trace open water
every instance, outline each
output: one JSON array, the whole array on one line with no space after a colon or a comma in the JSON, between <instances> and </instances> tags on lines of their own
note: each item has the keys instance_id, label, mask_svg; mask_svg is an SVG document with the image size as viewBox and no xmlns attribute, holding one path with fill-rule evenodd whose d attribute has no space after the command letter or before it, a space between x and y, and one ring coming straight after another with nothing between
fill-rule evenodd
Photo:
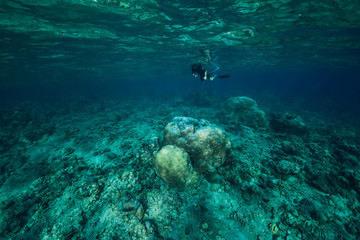
<instances>
[{"instance_id":1,"label":"open water","mask_svg":"<svg viewBox=\"0 0 360 240\"><path fill-rule=\"evenodd\" d=\"M0 238L5 239L358 239L360 235L360 164L359 120L360 113L360 2L347 0L163 0L41 0L0 0ZM177 188L155 167L161 148L172 143L166 140L165 126L179 116L207 120L224 130L232 145L222 165L203 173L197 187L187 190ZM191 66L198 63L211 75L229 75L231 77L202 80L192 75ZM183 147L189 154L188 164L197 162L194 151ZM231 108L228 104L236 97L246 105ZM246 106L248 99L257 101L250 111ZM265 122L261 128L255 124L260 119ZM210 146L204 144L201 151Z\"/></svg>"}]
</instances>

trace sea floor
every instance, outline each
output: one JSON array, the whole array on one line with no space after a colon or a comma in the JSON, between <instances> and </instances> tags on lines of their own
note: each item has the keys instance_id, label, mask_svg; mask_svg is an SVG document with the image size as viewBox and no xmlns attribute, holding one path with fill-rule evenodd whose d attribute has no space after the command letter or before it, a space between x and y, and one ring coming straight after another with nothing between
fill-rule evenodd
<instances>
[{"instance_id":1,"label":"sea floor","mask_svg":"<svg viewBox=\"0 0 360 240\"><path fill-rule=\"evenodd\" d=\"M285 109L290 113L301 117L306 127L306 133L299 134L275 131L271 128L259 130L246 126L230 127L220 120L219 113L222 103L195 105L191 98L167 100L98 100L78 99L60 103L50 103L46 106L24 103L0 112L0 239L200 239L250 240L261 239L359 239L360 233L360 138L360 126L353 120L346 121L343 116L331 118L318 112L302 109ZM183 116L206 119L224 129L231 140L232 148L230 158L214 172L205 174L198 188L183 191L170 187L155 173L152 160L161 147L164 127L175 116ZM269 117L275 110L269 106L263 107L259 105Z\"/></svg>"}]
</instances>

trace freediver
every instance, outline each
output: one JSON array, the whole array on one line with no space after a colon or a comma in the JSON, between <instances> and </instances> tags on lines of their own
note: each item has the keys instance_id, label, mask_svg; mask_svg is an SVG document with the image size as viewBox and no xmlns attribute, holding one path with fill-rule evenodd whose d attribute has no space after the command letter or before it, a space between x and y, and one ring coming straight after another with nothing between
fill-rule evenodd
<instances>
[{"instance_id":1,"label":"freediver","mask_svg":"<svg viewBox=\"0 0 360 240\"><path fill-rule=\"evenodd\" d=\"M216 78L228 78L231 76L229 75L215 75L214 72L219 69L218 67L213 71L210 73L204 68L203 64L199 63L195 63L197 64L192 64L192 73L195 78L200 77L201 82L204 82L205 80L209 80L213 81Z\"/></svg>"}]
</instances>

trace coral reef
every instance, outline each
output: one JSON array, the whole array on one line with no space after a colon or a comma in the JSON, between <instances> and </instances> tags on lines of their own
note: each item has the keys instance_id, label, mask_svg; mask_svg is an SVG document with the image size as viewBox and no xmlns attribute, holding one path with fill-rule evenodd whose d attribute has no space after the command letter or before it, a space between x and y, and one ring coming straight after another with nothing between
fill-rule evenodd
<instances>
[{"instance_id":1,"label":"coral reef","mask_svg":"<svg viewBox=\"0 0 360 240\"><path fill-rule=\"evenodd\" d=\"M305 124L301 118L302 117L295 115L297 114L285 113L273 113L271 114L270 115L270 125L273 130L282 133L286 133L300 135L307 133L307 129Z\"/></svg>"},{"instance_id":2,"label":"coral reef","mask_svg":"<svg viewBox=\"0 0 360 240\"><path fill-rule=\"evenodd\" d=\"M185 150L191 157L195 169L201 172L212 171L224 163L229 154L231 147L230 139L226 136L225 132L218 127L205 120L199 120L188 117L175 117L165 128L165 140L167 144L175 145Z\"/></svg>"},{"instance_id":3,"label":"coral reef","mask_svg":"<svg viewBox=\"0 0 360 240\"><path fill-rule=\"evenodd\" d=\"M154 163L155 170L164 181L171 186L181 189L184 189L195 186L199 182L200 176L193 168L191 165L189 155L185 151L180 148L176 146L171 145L167 145L160 150L156 156Z\"/></svg>"},{"instance_id":4,"label":"coral reef","mask_svg":"<svg viewBox=\"0 0 360 240\"><path fill-rule=\"evenodd\" d=\"M234 97L227 99L221 110L219 116L224 123L231 127L235 129L239 129L241 125L252 127L257 129L262 128L268 128L268 122L263 111L258 108L256 101L247 97L243 96L241 97Z\"/></svg>"},{"instance_id":5,"label":"coral reef","mask_svg":"<svg viewBox=\"0 0 360 240\"><path fill-rule=\"evenodd\" d=\"M0 178L1 182L0 201L0 239L117 239L132 240L155 239L215 239L238 240L273 239L338 239L357 240L360 232L359 196L360 190L359 158L360 154L359 125L342 118L337 118L327 121L312 112L286 110L292 116L300 116L306 124L306 134L272 130L260 131L256 128L243 126L238 130L225 133L219 129L229 127L216 117L217 108L200 108L169 101L112 101L102 102L74 101L58 106L40 109L38 105L2 111L0 117L0 135L3 141L10 140L0 150ZM225 160L206 163L206 172L197 173L196 168L203 169L202 165L195 167L195 158L205 158L215 152ZM225 155L231 141L231 154ZM195 118L174 117L188 115ZM208 122L218 123L218 127Z\"/></svg>"}]
</instances>

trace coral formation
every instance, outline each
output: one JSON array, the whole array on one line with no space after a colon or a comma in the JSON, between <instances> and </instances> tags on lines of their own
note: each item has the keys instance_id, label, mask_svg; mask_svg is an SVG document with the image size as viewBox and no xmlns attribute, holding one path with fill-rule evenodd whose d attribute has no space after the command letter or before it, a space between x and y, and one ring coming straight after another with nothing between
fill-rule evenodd
<instances>
[{"instance_id":1,"label":"coral formation","mask_svg":"<svg viewBox=\"0 0 360 240\"><path fill-rule=\"evenodd\" d=\"M221 112L219 116L222 121L233 128L238 129L242 125L244 125L258 129L261 128L268 128L268 122L263 111L258 108L256 101L250 98L243 96L240 97L234 97L227 99L221 110Z\"/></svg>"},{"instance_id":2,"label":"coral formation","mask_svg":"<svg viewBox=\"0 0 360 240\"><path fill-rule=\"evenodd\" d=\"M268 227L270 231L274 234L277 234L278 230L279 230L276 224L272 223L268 224Z\"/></svg>"},{"instance_id":3,"label":"coral formation","mask_svg":"<svg viewBox=\"0 0 360 240\"><path fill-rule=\"evenodd\" d=\"M277 132L285 133L285 132L290 134L301 135L305 134L307 131L306 125L305 124L301 118L295 114L287 113L272 113L270 116L270 125L273 130Z\"/></svg>"},{"instance_id":4,"label":"coral formation","mask_svg":"<svg viewBox=\"0 0 360 240\"><path fill-rule=\"evenodd\" d=\"M260 131L251 127L241 127L240 131L226 133L225 137L213 129L220 129L202 118L215 122L217 109L176 104L177 99L172 102L161 103L154 101L145 102L121 101L69 103L69 109L56 107L38 111L36 105L24 108L19 111L12 109L0 112L0 144L8 141L6 146L0 146L0 179L2 184L0 194L0 239L7 239L171 239L224 239L228 240L261 239L358 239L360 231L359 199L360 187L360 155L359 124L355 125L348 119L335 119L339 124L328 123L312 112L301 111L287 114L289 119L300 113L306 124L307 134L289 134L290 129L283 131ZM214 172L196 173L195 158L207 154L205 150L220 153L224 150L229 137L231 141L231 160L217 167ZM153 168L157 157L164 164L162 171ZM169 119L189 113L195 118L175 118L169 124ZM160 132L168 122L165 136ZM169 140L173 145L164 147ZM164 149L170 151L164 155Z\"/></svg>"},{"instance_id":5,"label":"coral formation","mask_svg":"<svg viewBox=\"0 0 360 240\"><path fill-rule=\"evenodd\" d=\"M154 162L154 166L156 171L161 178L169 185L180 189L184 189L195 186L198 182L200 178L199 174L194 170L190 163L189 155L185 151L180 148L176 146L171 145L167 145L162 148L157 154Z\"/></svg>"},{"instance_id":6,"label":"coral formation","mask_svg":"<svg viewBox=\"0 0 360 240\"><path fill-rule=\"evenodd\" d=\"M203 119L199 120L188 117L174 117L170 123L168 123L165 129L165 140L167 144L175 145L185 150L190 156L194 167L201 172L212 171L224 163L228 155L231 148L231 144L229 139L225 134L225 132L218 127Z\"/></svg>"}]
</instances>

